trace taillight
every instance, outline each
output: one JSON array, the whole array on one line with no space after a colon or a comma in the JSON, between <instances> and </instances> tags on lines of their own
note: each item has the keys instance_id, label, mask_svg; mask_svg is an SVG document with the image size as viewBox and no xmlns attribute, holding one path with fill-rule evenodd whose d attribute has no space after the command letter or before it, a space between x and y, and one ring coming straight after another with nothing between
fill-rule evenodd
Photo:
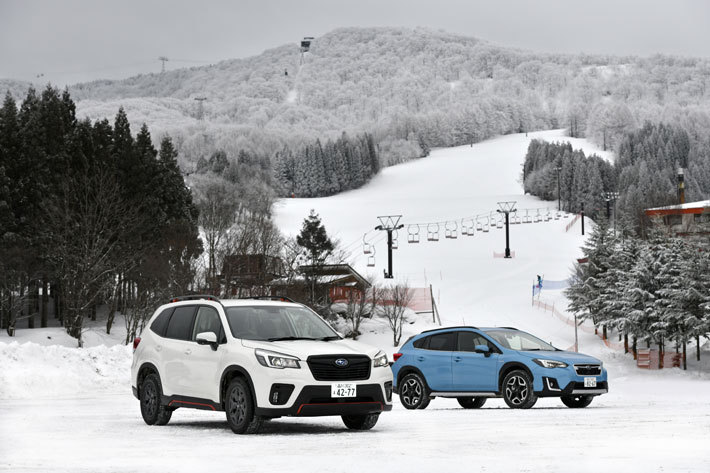
<instances>
[{"instance_id":1,"label":"taillight","mask_svg":"<svg viewBox=\"0 0 710 473\"><path fill-rule=\"evenodd\" d=\"M139 337L135 337L133 343L133 351L135 352L141 340L141 338Z\"/></svg>"},{"instance_id":2,"label":"taillight","mask_svg":"<svg viewBox=\"0 0 710 473\"><path fill-rule=\"evenodd\" d=\"M395 362L404 354L400 353L394 353L393 355L393 359Z\"/></svg>"}]
</instances>

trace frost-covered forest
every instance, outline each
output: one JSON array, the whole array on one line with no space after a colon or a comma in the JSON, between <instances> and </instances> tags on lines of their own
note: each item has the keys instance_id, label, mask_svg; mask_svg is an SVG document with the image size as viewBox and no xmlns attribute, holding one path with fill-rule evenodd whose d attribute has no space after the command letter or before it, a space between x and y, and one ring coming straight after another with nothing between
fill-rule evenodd
<instances>
[{"instance_id":1,"label":"frost-covered forest","mask_svg":"<svg viewBox=\"0 0 710 473\"><path fill-rule=\"evenodd\" d=\"M675 348L676 352L682 349L684 368L688 343L695 340L696 358L700 359L700 337L706 337L710 331L710 261L706 246L684 238L671 238L652 231L646 240L639 239L625 227L615 234L603 218L582 250L589 262L576 264L571 286L565 291L570 301L569 310L579 314L582 320L590 319L607 333L607 329L614 329L623 334L629 350L655 345L662 351Z\"/></svg>"},{"instance_id":2,"label":"frost-covered forest","mask_svg":"<svg viewBox=\"0 0 710 473\"><path fill-rule=\"evenodd\" d=\"M301 66L301 56L296 42L266 51L251 58L224 61L214 65L143 75L119 81L97 81L71 86L70 91L77 100L78 115L95 119L110 116L122 105L136 123L149 122L156 138L168 132L177 144L182 168L191 173L200 157L207 158L216 151L224 151L232 161L243 150L262 159L272 158L286 146L297 149L317 140L337 139L344 130L352 135L371 133L384 166L425 155L430 147L460 145L501 134L547 128L569 128L571 137L585 136L607 149L617 150L626 133L640 128L645 121L662 122L684 129L698 149L709 148L710 60L664 56L638 57L548 54L500 47L478 39L423 29L387 28L342 28L315 39ZM205 97L201 109L195 98Z\"/></svg>"},{"instance_id":3,"label":"frost-covered forest","mask_svg":"<svg viewBox=\"0 0 710 473\"><path fill-rule=\"evenodd\" d=\"M569 143L548 143L537 140L532 141L527 152L524 171L525 191L547 200L558 199L558 167L560 184L559 193L564 209L571 212L579 212L582 208L593 218L605 210L605 201L601 193L618 191L620 195L616 206L619 217L639 231L645 226L643 209L677 203L677 168L686 168L686 197L688 201L703 200L710 198L710 148L703 148L704 143L690 138L688 133L680 127L646 122L642 128L626 134L619 144L616 158L613 164L595 155L586 157L581 150L574 150Z\"/></svg>"}]
</instances>

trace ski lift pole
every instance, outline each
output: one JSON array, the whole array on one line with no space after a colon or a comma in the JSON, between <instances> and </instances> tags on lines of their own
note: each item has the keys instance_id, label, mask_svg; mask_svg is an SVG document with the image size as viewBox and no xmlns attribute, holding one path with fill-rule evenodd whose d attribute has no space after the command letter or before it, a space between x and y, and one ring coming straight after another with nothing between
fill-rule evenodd
<instances>
[{"instance_id":1,"label":"ski lift pole","mask_svg":"<svg viewBox=\"0 0 710 473\"><path fill-rule=\"evenodd\" d=\"M381 224L375 227L375 230L387 232L388 248L388 270L384 272L384 279L393 279L393 272L392 253L393 245L392 232L401 229L404 225L398 223L401 218L401 215L394 215L392 216L378 216L377 218L380 220Z\"/></svg>"},{"instance_id":2,"label":"ski lift pole","mask_svg":"<svg viewBox=\"0 0 710 473\"><path fill-rule=\"evenodd\" d=\"M505 202L497 202L500 208L497 212L506 214L505 215L506 239L505 258L511 258L510 246L509 241L509 214L512 212L516 212L515 206L516 202L514 201L507 201Z\"/></svg>"}]
</instances>

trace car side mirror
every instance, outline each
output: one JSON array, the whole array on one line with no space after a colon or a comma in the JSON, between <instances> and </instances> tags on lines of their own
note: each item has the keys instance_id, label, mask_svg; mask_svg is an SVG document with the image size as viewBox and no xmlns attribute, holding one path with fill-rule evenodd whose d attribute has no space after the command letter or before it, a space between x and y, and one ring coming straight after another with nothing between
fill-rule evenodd
<instances>
[{"instance_id":1,"label":"car side mirror","mask_svg":"<svg viewBox=\"0 0 710 473\"><path fill-rule=\"evenodd\" d=\"M216 351L218 346L217 335L213 332L203 332L196 335L196 342L200 345L211 345L212 349Z\"/></svg>"},{"instance_id":2,"label":"car side mirror","mask_svg":"<svg viewBox=\"0 0 710 473\"><path fill-rule=\"evenodd\" d=\"M489 346L485 345L476 345L473 350L477 353L481 353L488 357L492 354L491 353Z\"/></svg>"}]
</instances>

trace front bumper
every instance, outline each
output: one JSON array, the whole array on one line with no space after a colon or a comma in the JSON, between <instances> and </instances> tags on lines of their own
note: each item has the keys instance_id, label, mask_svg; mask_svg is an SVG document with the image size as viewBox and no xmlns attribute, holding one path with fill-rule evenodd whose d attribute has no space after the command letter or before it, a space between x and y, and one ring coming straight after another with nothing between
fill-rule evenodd
<instances>
[{"instance_id":1,"label":"front bumper","mask_svg":"<svg viewBox=\"0 0 710 473\"><path fill-rule=\"evenodd\" d=\"M558 383L557 379L549 377L543 377L543 389L534 393L539 397L555 397L575 395L597 395L606 394L608 391L608 381L598 381L596 388L585 388L583 382L575 381L571 381L562 388Z\"/></svg>"},{"instance_id":2,"label":"front bumper","mask_svg":"<svg viewBox=\"0 0 710 473\"><path fill-rule=\"evenodd\" d=\"M357 396L349 398L332 398L330 385L310 385L304 386L291 406L286 408L267 408L257 407L255 411L256 415L269 417L292 416L302 416L363 415L383 412L392 410L391 397L391 383L385 383L385 393L381 384L357 384Z\"/></svg>"}]
</instances>

